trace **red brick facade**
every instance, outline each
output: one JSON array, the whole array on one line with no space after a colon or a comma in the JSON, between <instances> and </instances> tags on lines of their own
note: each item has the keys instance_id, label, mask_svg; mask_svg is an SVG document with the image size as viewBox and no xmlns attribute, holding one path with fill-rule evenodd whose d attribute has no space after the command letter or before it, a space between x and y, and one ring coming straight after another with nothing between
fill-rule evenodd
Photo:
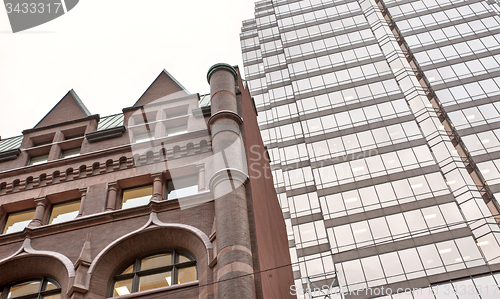
<instances>
[{"instance_id":1,"label":"red brick facade","mask_svg":"<svg viewBox=\"0 0 500 299\"><path fill-rule=\"evenodd\" d=\"M115 117L123 124L103 129L103 121L109 120L89 113L72 90L34 128L24 131L19 148L11 150L14 154L0 161L0 227L3 231L9 216L27 209L35 212L33 218L25 230L0 235L0 289L23 279L45 276L56 280L61 286L61 298L109 298L113 276L125 265L139 256L168 249L173 249L190 253L196 260L198 280L125 295L120 298L291 298L289 288L293 283L285 226L274 188L265 150L258 129L253 102L237 71L228 65L215 65L209 74L212 107L198 108L199 94L189 95L166 72L162 72L133 107L123 109L123 115ZM179 199L167 199L167 186L175 176L191 175L198 178L198 192ZM150 148L132 144L142 133L137 125L159 98L162 102L154 120L155 135ZM151 184L153 192L148 204L121 209L123 190ZM73 200L81 201L78 216L72 220L55 224L47 224L55 205ZM63 159L65 150L79 148L81 154ZM29 166L33 158L46 156L47 162ZM184 127L187 131L182 134L158 133ZM242 148L230 146L240 141ZM179 117L179 109L188 113ZM177 116L169 118L171 112Z\"/></svg>"}]
</instances>

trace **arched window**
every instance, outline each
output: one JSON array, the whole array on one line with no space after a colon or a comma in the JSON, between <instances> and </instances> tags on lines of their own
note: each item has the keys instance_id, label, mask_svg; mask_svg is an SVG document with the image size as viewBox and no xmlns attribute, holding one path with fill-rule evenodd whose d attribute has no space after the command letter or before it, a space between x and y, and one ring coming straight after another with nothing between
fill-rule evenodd
<instances>
[{"instance_id":1,"label":"arched window","mask_svg":"<svg viewBox=\"0 0 500 299\"><path fill-rule=\"evenodd\" d=\"M197 268L196 261L190 254L175 250L168 250L139 257L122 267L114 276L108 295L111 297L120 296L136 292L144 291L157 288L169 286L197 280Z\"/></svg>"},{"instance_id":2,"label":"arched window","mask_svg":"<svg viewBox=\"0 0 500 299\"><path fill-rule=\"evenodd\" d=\"M0 299L13 299L17 298L28 299L36 299L40 298L47 299L61 299L61 288L58 282L50 278L46 277L39 277L37 278L29 279L2 287L0 287Z\"/></svg>"}]
</instances>

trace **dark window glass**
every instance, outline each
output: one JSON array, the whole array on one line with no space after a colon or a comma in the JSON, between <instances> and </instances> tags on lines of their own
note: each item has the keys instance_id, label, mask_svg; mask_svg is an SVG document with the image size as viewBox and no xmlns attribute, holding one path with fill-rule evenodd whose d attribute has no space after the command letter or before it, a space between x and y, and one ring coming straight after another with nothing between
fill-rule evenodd
<instances>
[{"instance_id":1,"label":"dark window glass","mask_svg":"<svg viewBox=\"0 0 500 299\"><path fill-rule=\"evenodd\" d=\"M189 254L173 250L152 254L137 258L118 271L113 278L112 284L107 297L123 296L131 293L149 290L157 288L170 286L175 284L179 284L197 280L197 269L196 260Z\"/></svg>"},{"instance_id":2,"label":"dark window glass","mask_svg":"<svg viewBox=\"0 0 500 299\"><path fill-rule=\"evenodd\" d=\"M33 298L56 299L61 299L61 288L58 282L50 278L46 277L38 277L34 278L25 280L9 285L0 288L0 298L5 299L14 299L18 298L29 299Z\"/></svg>"}]
</instances>

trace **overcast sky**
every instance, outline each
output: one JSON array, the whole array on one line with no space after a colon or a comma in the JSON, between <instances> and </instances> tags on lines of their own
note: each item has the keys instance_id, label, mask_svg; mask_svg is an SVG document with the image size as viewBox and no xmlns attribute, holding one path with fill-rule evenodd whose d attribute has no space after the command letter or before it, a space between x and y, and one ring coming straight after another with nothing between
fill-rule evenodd
<instances>
[{"instance_id":1,"label":"overcast sky","mask_svg":"<svg viewBox=\"0 0 500 299\"><path fill-rule=\"evenodd\" d=\"M224 62L242 67L242 63L239 36L242 21L253 17L255 0L186 0L180 1L160 0L127 1L119 0L84 0L66 14L52 21L13 35L4 6L0 6L0 135L4 138L20 135L24 129L32 128L72 87L92 114L108 115L121 112L122 108L132 106L162 70L166 69L185 87L192 93L209 93L209 87L206 78L207 69L215 63Z\"/></svg>"}]
</instances>

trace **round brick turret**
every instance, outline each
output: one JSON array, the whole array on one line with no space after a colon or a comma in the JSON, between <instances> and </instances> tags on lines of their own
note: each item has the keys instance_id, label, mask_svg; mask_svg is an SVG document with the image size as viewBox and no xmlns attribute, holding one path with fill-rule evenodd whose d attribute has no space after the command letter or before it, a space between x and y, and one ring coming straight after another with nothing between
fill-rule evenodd
<instances>
[{"instance_id":1,"label":"round brick turret","mask_svg":"<svg viewBox=\"0 0 500 299\"><path fill-rule=\"evenodd\" d=\"M217 262L218 298L255 298L255 286L253 272L252 256L246 194L246 184L248 179L243 141L241 137L240 130L243 120L238 114L237 98L235 92L238 73L234 68L226 64L216 64L210 68L207 77L210 85L211 95L211 116L209 120L209 125L212 138L212 145L214 157L214 172L210 179L210 189L214 195L215 203L217 255Z\"/></svg>"}]
</instances>

